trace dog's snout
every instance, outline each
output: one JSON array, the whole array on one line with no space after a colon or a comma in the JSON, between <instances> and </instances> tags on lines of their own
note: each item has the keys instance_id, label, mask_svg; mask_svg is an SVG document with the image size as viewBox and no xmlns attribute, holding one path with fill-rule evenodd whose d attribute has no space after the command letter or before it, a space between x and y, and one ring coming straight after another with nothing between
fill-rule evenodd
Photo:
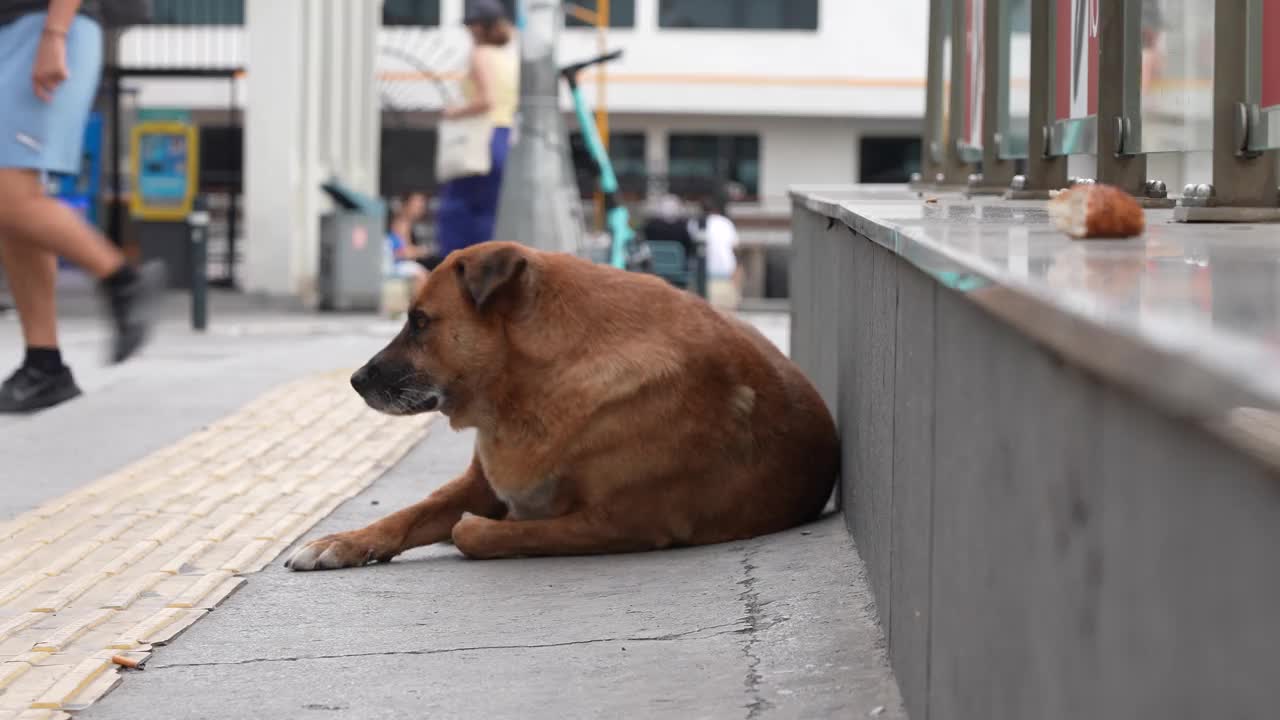
<instances>
[{"instance_id":1,"label":"dog's snout","mask_svg":"<svg viewBox=\"0 0 1280 720\"><path fill-rule=\"evenodd\" d=\"M371 363L360 368L352 375L351 380L352 387L358 392L362 394L377 384L381 376L379 369Z\"/></svg>"}]
</instances>

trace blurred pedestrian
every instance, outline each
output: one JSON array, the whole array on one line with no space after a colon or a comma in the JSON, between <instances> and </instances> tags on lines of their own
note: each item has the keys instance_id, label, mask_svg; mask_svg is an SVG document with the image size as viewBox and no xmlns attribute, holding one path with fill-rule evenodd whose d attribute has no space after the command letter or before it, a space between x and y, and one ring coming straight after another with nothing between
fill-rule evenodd
<instances>
[{"instance_id":1,"label":"blurred pedestrian","mask_svg":"<svg viewBox=\"0 0 1280 720\"><path fill-rule=\"evenodd\" d=\"M441 256L492 239L500 191L518 100L519 65L517 56L507 47L515 32L503 6L496 0L472 0L463 21L474 41L467 74L463 83L464 103L444 108L445 118L455 119L487 114L493 126L490 142L491 167L487 174L453 179L442 185L437 216L437 240Z\"/></svg>"},{"instance_id":2,"label":"blurred pedestrian","mask_svg":"<svg viewBox=\"0 0 1280 720\"><path fill-rule=\"evenodd\" d=\"M737 259L737 250L739 238L735 224L728 217L725 201L716 196L702 201L704 216L696 226L706 247L707 281L707 296L712 305L725 309L736 309L740 301L741 274Z\"/></svg>"},{"instance_id":3,"label":"blurred pedestrian","mask_svg":"<svg viewBox=\"0 0 1280 720\"><path fill-rule=\"evenodd\" d=\"M148 329L141 310L147 290L140 275L110 242L86 223L72 208L45 194L46 174L78 172L83 136L101 74L103 49L99 2L74 0L0 0L0 146L0 254L21 323L27 353L21 367L0 386L0 412L27 412L52 406L81 394L70 371L62 361L57 338L55 291L58 256L75 262L99 280L114 331L109 358L116 363L127 359L144 343Z\"/></svg>"}]
</instances>

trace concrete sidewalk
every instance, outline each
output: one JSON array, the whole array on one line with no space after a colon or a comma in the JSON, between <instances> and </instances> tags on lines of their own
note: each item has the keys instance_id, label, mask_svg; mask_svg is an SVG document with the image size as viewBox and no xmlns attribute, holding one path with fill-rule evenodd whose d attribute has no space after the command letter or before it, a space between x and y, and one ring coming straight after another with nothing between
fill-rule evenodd
<instances>
[{"instance_id":1,"label":"concrete sidewalk","mask_svg":"<svg viewBox=\"0 0 1280 720\"><path fill-rule=\"evenodd\" d=\"M153 656L144 672L125 672L120 687L79 715L86 718L429 717L903 717L862 566L838 517L814 525L747 542L655 553L606 557L470 562L446 545L412 551L389 565L325 573L291 573L281 568L282 555L215 610ZM354 366L384 344L396 326L373 319L246 313L224 318L205 336L190 335L175 319L143 358L116 369L77 364L88 396L50 412L1 424L0 520L15 515L150 453L232 412L272 387L315 372ZM423 443L369 489L346 503L304 537L355 527L416 500L463 469L471 453L471 439L436 423ZM64 335L73 358L89 360L103 338L94 320L68 321ZM786 317L767 315L750 318L785 348ZM0 318L0 354L16 350L13 323Z\"/></svg>"},{"instance_id":2,"label":"concrete sidewalk","mask_svg":"<svg viewBox=\"0 0 1280 720\"><path fill-rule=\"evenodd\" d=\"M207 617L154 656L145 673L127 675L122 685L80 717L129 720L183 718L636 717L711 718L774 717L839 718L900 716L897 689L887 668L862 567L838 518L830 518L811 527L730 545L624 556L471 562L447 546L418 549L387 565L342 571L294 574L275 562ZM437 426L418 449L369 490L353 499L313 531L312 536L359 526L417 499L464 467L470 456L470 439Z\"/></svg>"}]
</instances>

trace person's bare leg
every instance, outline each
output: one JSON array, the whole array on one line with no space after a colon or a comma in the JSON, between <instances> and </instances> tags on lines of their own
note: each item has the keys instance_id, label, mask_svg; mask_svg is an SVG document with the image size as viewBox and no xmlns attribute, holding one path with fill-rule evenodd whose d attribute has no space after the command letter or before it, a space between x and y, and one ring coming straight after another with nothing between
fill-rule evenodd
<instances>
[{"instance_id":1,"label":"person's bare leg","mask_svg":"<svg viewBox=\"0 0 1280 720\"><path fill-rule=\"evenodd\" d=\"M0 168L0 236L4 237L6 243L29 243L51 254L67 258L98 279L105 279L125 264L124 256L104 237L79 217L72 208L44 194L37 171L24 169ZM9 274L11 283L16 271Z\"/></svg>"},{"instance_id":2,"label":"person's bare leg","mask_svg":"<svg viewBox=\"0 0 1280 720\"><path fill-rule=\"evenodd\" d=\"M56 256L33 244L7 238L0 238L0 257L18 313L26 347L47 348L57 347L56 300L55 295L56 273Z\"/></svg>"}]
</instances>

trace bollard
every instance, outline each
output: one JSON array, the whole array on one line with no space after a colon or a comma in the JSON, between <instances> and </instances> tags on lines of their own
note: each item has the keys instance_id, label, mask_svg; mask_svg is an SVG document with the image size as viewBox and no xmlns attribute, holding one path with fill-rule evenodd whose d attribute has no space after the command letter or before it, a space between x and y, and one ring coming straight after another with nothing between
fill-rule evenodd
<instances>
[{"instance_id":1,"label":"bollard","mask_svg":"<svg viewBox=\"0 0 1280 720\"><path fill-rule=\"evenodd\" d=\"M188 217L188 224L190 232L191 251L190 255L191 321L193 330L206 331L208 310L207 306L208 284L207 269L208 247L208 229L210 218L203 198L197 198L193 210Z\"/></svg>"},{"instance_id":2,"label":"bollard","mask_svg":"<svg viewBox=\"0 0 1280 720\"><path fill-rule=\"evenodd\" d=\"M696 294L704 299L708 299L707 284L707 271L706 244L702 239L695 239L695 253L694 274L693 283Z\"/></svg>"}]
</instances>

